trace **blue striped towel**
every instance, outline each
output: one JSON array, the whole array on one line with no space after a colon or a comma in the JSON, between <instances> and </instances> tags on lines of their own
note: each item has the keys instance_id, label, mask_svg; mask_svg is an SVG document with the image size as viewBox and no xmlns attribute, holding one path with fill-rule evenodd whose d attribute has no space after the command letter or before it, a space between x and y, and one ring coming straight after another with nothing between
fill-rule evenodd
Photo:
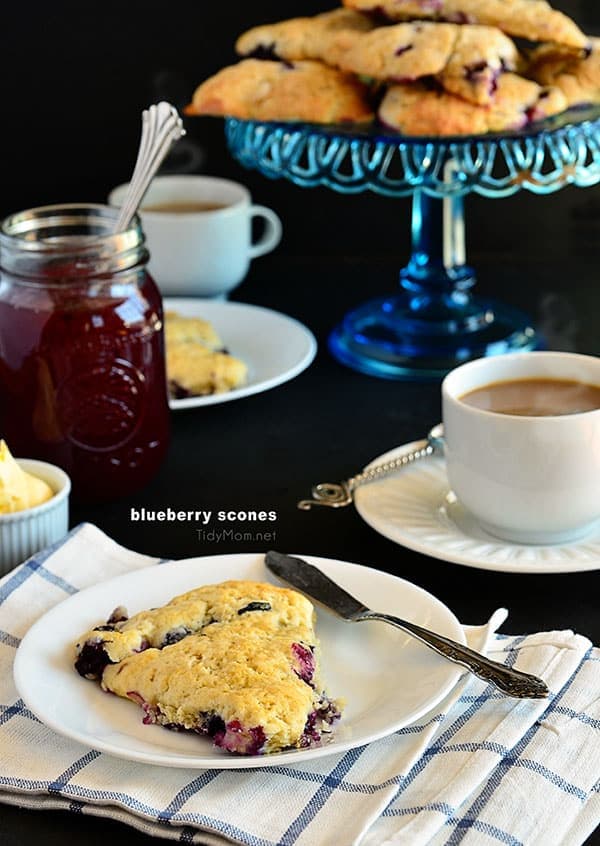
<instances>
[{"instance_id":1,"label":"blue striped towel","mask_svg":"<svg viewBox=\"0 0 600 846\"><path fill-rule=\"evenodd\" d=\"M505 616L497 613L486 627L464 627L470 644L497 659L544 677L552 691L549 701L517 701L501 696L481 681L467 676L434 712L393 735L362 748L293 766L237 771L171 769L117 759L61 737L40 723L18 698L11 671L16 649L30 625L51 607L77 590L132 570L157 565L157 560L123 549L92 525L82 524L57 546L37 555L0 580L0 800L33 809L58 809L116 819L150 834L190 844L262 846L366 846L440 844L507 844L511 846L575 846L584 842L600 820L600 653L584 638L569 631L547 632L524 637L493 634Z\"/></svg>"}]
</instances>

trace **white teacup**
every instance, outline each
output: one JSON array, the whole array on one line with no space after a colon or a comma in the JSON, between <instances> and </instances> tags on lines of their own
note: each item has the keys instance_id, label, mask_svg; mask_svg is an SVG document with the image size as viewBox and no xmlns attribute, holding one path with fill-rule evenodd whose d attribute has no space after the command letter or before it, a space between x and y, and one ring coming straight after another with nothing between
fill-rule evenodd
<instances>
[{"instance_id":1,"label":"white teacup","mask_svg":"<svg viewBox=\"0 0 600 846\"><path fill-rule=\"evenodd\" d=\"M570 542L584 536L600 523L600 408L577 413L542 416L521 416L479 409L464 401L464 395L477 388L499 382L537 378L574 381L600 386L600 358L561 352L528 352L503 355L472 361L451 371L442 383L442 398L446 464L450 486L460 501L486 531L499 538L519 543L546 544Z\"/></svg>"},{"instance_id":2,"label":"white teacup","mask_svg":"<svg viewBox=\"0 0 600 846\"><path fill-rule=\"evenodd\" d=\"M139 210L150 254L149 270L164 295L211 297L224 297L243 280L249 269L250 260L273 250L280 242L282 231L281 221L274 211L263 206L251 204L251 195L244 186L230 180L199 175L157 176L151 184ZM123 203L128 184L123 184L112 190L108 199L109 204L118 207ZM259 242L252 243L252 221L253 217L262 217L265 223L265 230Z\"/></svg>"}]
</instances>

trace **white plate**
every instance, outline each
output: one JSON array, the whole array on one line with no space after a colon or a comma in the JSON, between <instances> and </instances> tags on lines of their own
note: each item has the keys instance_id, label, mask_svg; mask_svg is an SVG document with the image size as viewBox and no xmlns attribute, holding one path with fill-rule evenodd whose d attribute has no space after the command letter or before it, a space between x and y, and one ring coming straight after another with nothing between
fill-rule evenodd
<instances>
[{"instance_id":1,"label":"white plate","mask_svg":"<svg viewBox=\"0 0 600 846\"><path fill-rule=\"evenodd\" d=\"M362 518L381 535L397 543L427 555L447 561L481 569L518 573L568 573L600 569L600 529L575 543L543 546L518 544L502 541L486 533L464 509L449 489L444 458L438 455L417 461L391 476L358 488L354 496L355 507ZM375 459L369 466L388 461L414 449L419 443L414 442L395 449Z\"/></svg>"},{"instance_id":2,"label":"white plate","mask_svg":"<svg viewBox=\"0 0 600 846\"><path fill-rule=\"evenodd\" d=\"M244 361L248 367L248 381L244 386L225 393L179 399L171 399L169 405L172 410L177 410L200 407L230 401L268 390L294 378L311 364L316 354L317 343L313 335L303 324L284 314L258 306L234 302L187 298L164 298L164 310L173 310L186 317L202 317L214 325L229 352Z\"/></svg>"},{"instance_id":3,"label":"white plate","mask_svg":"<svg viewBox=\"0 0 600 846\"><path fill-rule=\"evenodd\" d=\"M238 757L213 748L210 739L170 731L157 725L143 725L141 709L126 700L103 693L98 684L81 678L73 669L74 645L81 634L107 617L116 605L124 604L131 614L166 602L170 598L195 587L233 578L277 582L266 570L262 554L235 554L192 559L157 566L151 574L145 569L107 581L72 596L43 616L27 633L17 651L13 674L21 698L39 719L54 730L87 746L125 759L174 767L235 769L296 763L352 749L387 735L412 722L433 708L455 686L462 670L393 627L378 622L346 624L324 608L318 610L317 630L323 646L325 676L332 696L345 698L348 704L331 740L321 747L283 752L268 756ZM405 617L464 643L464 633L456 617L438 600L413 584L378 571L345 562L304 556L372 608Z\"/></svg>"}]
</instances>

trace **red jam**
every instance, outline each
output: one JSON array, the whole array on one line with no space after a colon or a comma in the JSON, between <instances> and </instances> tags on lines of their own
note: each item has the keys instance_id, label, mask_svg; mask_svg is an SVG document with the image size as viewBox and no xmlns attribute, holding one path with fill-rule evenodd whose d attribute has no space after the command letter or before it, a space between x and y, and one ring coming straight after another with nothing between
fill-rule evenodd
<instances>
[{"instance_id":1,"label":"red jam","mask_svg":"<svg viewBox=\"0 0 600 846\"><path fill-rule=\"evenodd\" d=\"M145 270L145 250L131 257L131 266L97 260L79 259L77 242L65 252L63 244L60 258L16 261L13 253L1 250L6 241L3 227L0 254L0 430L15 455L38 458L61 466L71 477L75 497L87 500L106 500L132 492L146 484L157 471L168 446L169 418L164 361L161 298L153 281Z\"/></svg>"}]
</instances>

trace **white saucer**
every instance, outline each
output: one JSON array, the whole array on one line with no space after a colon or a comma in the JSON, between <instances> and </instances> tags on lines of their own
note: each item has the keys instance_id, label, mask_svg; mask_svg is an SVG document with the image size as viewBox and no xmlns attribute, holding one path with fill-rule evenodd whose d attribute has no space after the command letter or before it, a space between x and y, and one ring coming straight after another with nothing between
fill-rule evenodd
<instances>
[{"instance_id":1,"label":"white saucer","mask_svg":"<svg viewBox=\"0 0 600 846\"><path fill-rule=\"evenodd\" d=\"M248 365L248 379L245 385L228 392L170 400L169 405L172 410L182 410L227 402L271 389L297 376L311 364L317 351L317 343L312 333L300 322L286 315L270 309L242 303L196 298L164 298L164 311L174 311L186 317L201 317L211 322L223 340L231 354L243 360Z\"/></svg>"},{"instance_id":2,"label":"white saucer","mask_svg":"<svg viewBox=\"0 0 600 846\"><path fill-rule=\"evenodd\" d=\"M449 489L444 457L432 456L418 461L388 477L358 488L354 495L355 506L360 516L378 533L395 542L424 554L447 561L476 568L515 573L569 573L600 569L600 527L581 540L569 544L541 546L515 544L499 540L485 532L463 508ZM375 459L369 466L390 460L419 446L416 441L397 448Z\"/></svg>"}]
</instances>

